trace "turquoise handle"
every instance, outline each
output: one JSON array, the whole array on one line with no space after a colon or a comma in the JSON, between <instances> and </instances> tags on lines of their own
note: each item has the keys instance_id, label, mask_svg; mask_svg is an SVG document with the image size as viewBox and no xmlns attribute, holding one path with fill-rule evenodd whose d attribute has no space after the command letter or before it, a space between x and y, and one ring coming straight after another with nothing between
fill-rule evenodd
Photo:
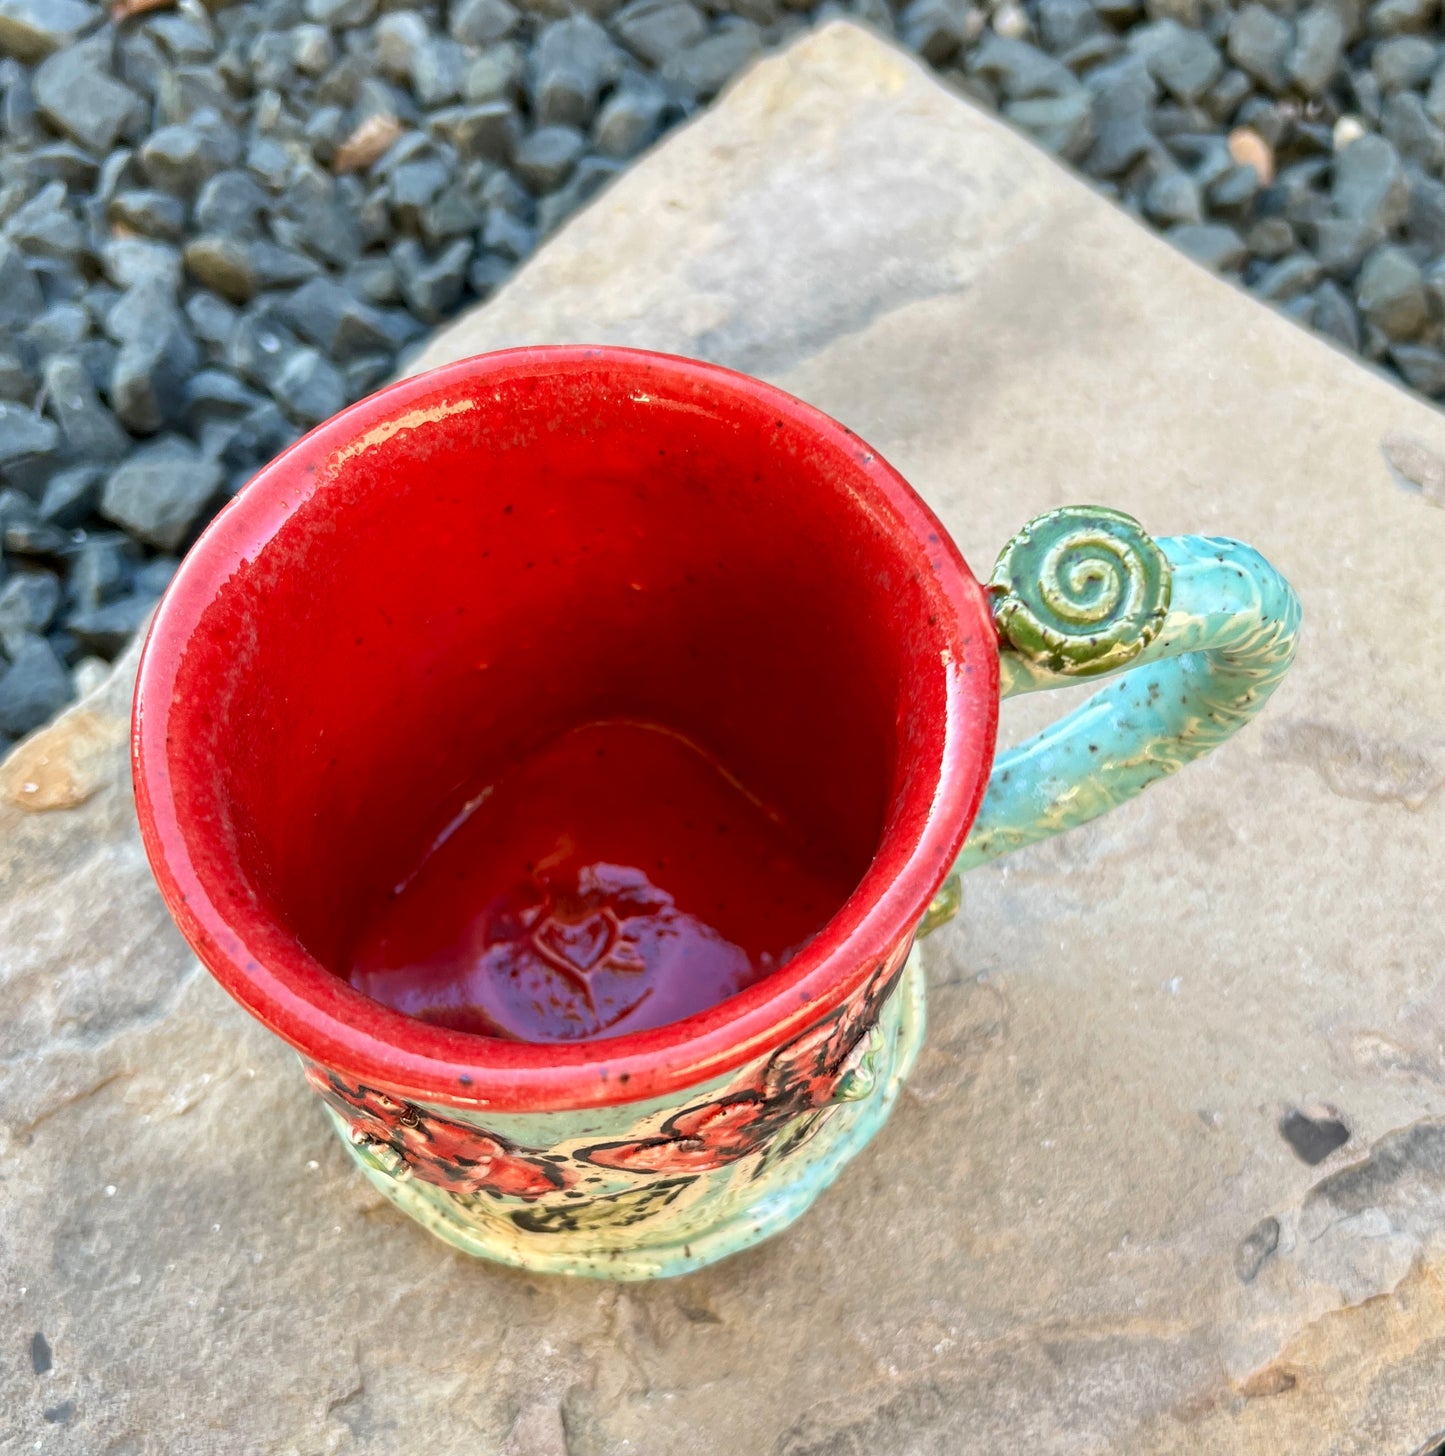
<instances>
[{"instance_id":1,"label":"turquoise handle","mask_svg":"<svg viewBox=\"0 0 1445 1456\"><path fill-rule=\"evenodd\" d=\"M1219 745L1258 713L1286 673L1295 651L1301 618L1300 600L1279 573L1253 549L1231 539L1190 536L1152 540L1131 517L1101 508L1069 507L1031 521L1005 548L989 584L1000 641L1001 691L1004 697L1075 683L1083 678L1128 670L1061 721L997 758L985 798L955 869L926 914L923 933L951 917L959 903L959 872L1094 819Z\"/></svg>"}]
</instances>

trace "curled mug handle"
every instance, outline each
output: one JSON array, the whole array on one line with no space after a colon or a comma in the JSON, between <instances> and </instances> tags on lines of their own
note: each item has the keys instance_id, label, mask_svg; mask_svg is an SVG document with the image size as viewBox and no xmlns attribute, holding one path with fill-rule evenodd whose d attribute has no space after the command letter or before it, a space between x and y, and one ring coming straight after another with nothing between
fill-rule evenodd
<instances>
[{"instance_id":1,"label":"curled mug handle","mask_svg":"<svg viewBox=\"0 0 1445 1456\"><path fill-rule=\"evenodd\" d=\"M953 917L960 902L960 872L1094 819L1222 743L1257 714L1278 685L1294 656L1302 614L1298 597L1280 574L1253 549L1233 539L1193 536L1152 539L1132 517L1102 507L1065 507L1032 520L1003 549L988 584L1000 641L1001 695L1007 697L1122 672L1120 677L1058 722L996 759L985 797L957 863L920 923L922 935Z\"/></svg>"}]
</instances>

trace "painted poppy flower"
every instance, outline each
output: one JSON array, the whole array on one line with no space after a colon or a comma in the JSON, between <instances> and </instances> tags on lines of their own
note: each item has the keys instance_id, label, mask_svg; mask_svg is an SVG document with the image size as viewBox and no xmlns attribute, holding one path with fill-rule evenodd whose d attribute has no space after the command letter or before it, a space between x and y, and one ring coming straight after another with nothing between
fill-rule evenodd
<instances>
[{"instance_id":1,"label":"painted poppy flower","mask_svg":"<svg viewBox=\"0 0 1445 1456\"><path fill-rule=\"evenodd\" d=\"M813 1124L827 1107L865 1095L872 1088L869 1035L899 975L882 966L857 1002L848 1004L774 1053L752 1079L720 1098L668 1117L656 1136L590 1147L577 1156L598 1166L641 1173L674 1175L715 1170L769 1149L779 1134L791 1129L790 1149L801 1145L812 1128L795 1126L802 1118Z\"/></svg>"},{"instance_id":2,"label":"painted poppy flower","mask_svg":"<svg viewBox=\"0 0 1445 1456\"><path fill-rule=\"evenodd\" d=\"M572 1180L564 1169L478 1127L422 1110L377 1089L345 1082L337 1074L307 1065L306 1074L312 1085L349 1123L355 1139L389 1147L419 1179L453 1193L534 1200L567 1187Z\"/></svg>"}]
</instances>

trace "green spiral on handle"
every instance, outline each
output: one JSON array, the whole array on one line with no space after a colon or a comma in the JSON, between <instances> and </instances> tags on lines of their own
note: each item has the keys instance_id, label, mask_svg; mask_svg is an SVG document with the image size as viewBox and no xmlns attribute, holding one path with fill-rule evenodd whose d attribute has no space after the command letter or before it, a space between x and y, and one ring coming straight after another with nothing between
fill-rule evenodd
<instances>
[{"instance_id":1,"label":"green spiral on handle","mask_svg":"<svg viewBox=\"0 0 1445 1456\"><path fill-rule=\"evenodd\" d=\"M1132 517L1103 507L1062 507L1030 522L1003 549L990 580L996 626L1007 647L1053 674L1086 677L1113 671L1133 660L1157 636L1168 613L1171 596L1171 568L1162 550Z\"/></svg>"}]
</instances>

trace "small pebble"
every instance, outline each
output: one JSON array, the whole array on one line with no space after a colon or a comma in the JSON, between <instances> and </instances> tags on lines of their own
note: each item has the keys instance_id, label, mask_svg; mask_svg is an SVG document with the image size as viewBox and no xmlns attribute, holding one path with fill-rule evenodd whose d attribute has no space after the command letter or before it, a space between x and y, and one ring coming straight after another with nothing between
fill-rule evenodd
<instances>
[{"instance_id":1,"label":"small pebble","mask_svg":"<svg viewBox=\"0 0 1445 1456\"><path fill-rule=\"evenodd\" d=\"M1338 215L1379 226L1388 232L1404 221L1409 208L1409 189L1400 158L1393 145L1384 137L1369 132L1338 153L1334 162L1331 201Z\"/></svg>"},{"instance_id":2,"label":"small pebble","mask_svg":"<svg viewBox=\"0 0 1445 1456\"><path fill-rule=\"evenodd\" d=\"M1379 0L1367 11L1367 27L1370 33L1379 36L1387 36L1403 32L1424 30L1435 18L1438 0Z\"/></svg>"},{"instance_id":3,"label":"small pebble","mask_svg":"<svg viewBox=\"0 0 1445 1456\"><path fill-rule=\"evenodd\" d=\"M109 680L112 664L102 657L89 656L81 659L72 670L72 678L76 698L83 698L98 690ZM105 1191L107 1197L113 1196L116 1190L113 1185L108 1185Z\"/></svg>"},{"instance_id":4,"label":"small pebble","mask_svg":"<svg viewBox=\"0 0 1445 1456\"><path fill-rule=\"evenodd\" d=\"M486 46L504 38L517 28L521 18L520 13L508 0L455 0L450 11L450 34L458 41L469 46Z\"/></svg>"},{"instance_id":5,"label":"small pebble","mask_svg":"<svg viewBox=\"0 0 1445 1456\"><path fill-rule=\"evenodd\" d=\"M1046 48L1056 55L1066 52L1104 33L1098 14L1088 0L1040 0L1038 9L1041 37Z\"/></svg>"},{"instance_id":6,"label":"small pebble","mask_svg":"<svg viewBox=\"0 0 1445 1456\"><path fill-rule=\"evenodd\" d=\"M1286 63L1294 40L1292 27L1287 20L1262 4L1250 3L1238 9L1229 25L1227 46L1229 59L1271 91L1283 91L1289 79Z\"/></svg>"},{"instance_id":7,"label":"small pebble","mask_svg":"<svg viewBox=\"0 0 1445 1456\"><path fill-rule=\"evenodd\" d=\"M107 479L102 495L99 513L141 541L169 552L180 546L220 488L222 476L218 466L204 459L180 437L173 436L138 450Z\"/></svg>"},{"instance_id":8,"label":"small pebble","mask_svg":"<svg viewBox=\"0 0 1445 1456\"><path fill-rule=\"evenodd\" d=\"M56 655L51 643L42 636L27 633L9 648L9 666L0 666L0 732L19 738L42 725L73 700L74 687L65 665Z\"/></svg>"},{"instance_id":9,"label":"small pebble","mask_svg":"<svg viewBox=\"0 0 1445 1456\"><path fill-rule=\"evenodd\" d=\"M1431 77L1439 61L1438 47L1422 36L1402 35L1381 42L1374 50L1371 61L1373 76L1384 94L1422 85Z\"/></svg>"},{"instance_id":10,"label":"small pebble","mask_svg":"<svg viewBox=\"0 0 1445 1456\"><path fill-rule=\"evenodd\" d=\"M1356 285L1356 300L1363 316L1390 339L1397 342L1409 341L1419 334L1429 320L1429 309L1423 277L1419 266L1406 250L1389 244L1376 250L1365 260Z\"/></svg>"},{"instance_id":11,"label":"small pebble","mask_svg":"<svg viewBox=\"0 0 1445 1456\"><path fill-rule=\"evenodd\" d=\"M1272 262L1286 256L1296 247L1298 240L1290 222L1283 216L1267 216L1261 218L1250 227L1245 237L1246 246L1255 259ZM1257 280L1261 281L1268 276L1268 269L1258 268Z\"/></svg>"},{"instance_id":12,"label":"small pebble","mask_svg":"<svg viewBox=\"0 0 1445 1456\"><path fill-rule=\"evenodd\" d=\"M659 130L667 103L667 96L662 87L648 82L639 76L627 80L603 106L594 124L593 137L598 150L605 156L622 159L632 156L653 140Z\"/></svg>"},{"instance_id":13,"label":"small pebble","mask_svg":"<svg viewBox=\"0 0 1445 1456\"><path fill-rule=\"evenodd\" d=\"M366 117L336 150L332 162L332 170L338 174L367 170L382 157L402 135L404 126L396 116L386 112Z\"/></svg>"},{"instance_id":14,"label":"small pebble","mask_svg":"<svg viewBox=\"0 0 1445 1456\"><path fill-rule=\"evenodd\" d=\"M1312 250L1326 272L1337 278L1348 279L1353 277L1366 255L1384 240L1385 232L1377 223L1331 217L1318 220L1306 230Z\"/></svg>"},{"instance_id":15,"label":"small pebble","mask_svg":"<svg viewBox=\"0 0 1445 1456\"><path fill-rule=\"evenodd\" d=\"M1186 28L1173 19L1162 19L1138 30L1130 37L1130 46L1145 59L1151 73L1158 82L1182 102L1192 103L1205 94L1221 75L1224 63L1218 51L1200 32Z\"/></svg>"},{"instance_id":16,"label":"small pebble","mask_svg":"<svg viewBox=\"0 0 1445 1456\"><path fill-rule=\"evenodd\" d=\"M1366 127L1357 116L1346 114L1338 118L1332 130L1333 147L1338 152L1343 151L1358 139L1365 135Z\"/></svg>"},{"instance_id":17,"label":"small pebble","mask_svg":"<svg viewBox=\"0 0 1445 1456\"><path fill-rule=\"evenodd\" d=\"M1007 39L1023 40L1029 36L1031 27L1027 13L1022 6L1009 0L995 11L992 21L992 27L996 34Z\"/></svg>"},{"instance_id":18,"label":"small pebble","mask_svg":"<svg viewBox=\"0 0 1445 1456\"><path fill-rule=\"evenodd\" d=\"M1174 224L1200 224L1203 220L1203 209L1198 187L1192 178L1184 171L1174 171L1159 177L1144 195L1144 209L1147 215L1162 228Z\"/></svg>"},{"instance_id":19,"label":"small pebble","mask_svg":"<svg viewBox=\"0 0 1445 1456\"><path fill-rule=\"evenodd\" d=\"M1438 173L1445 162L1445 131L1429 115L1422 98L1416 92L1406 91L1390 96L1382 109L1381 132L1392 143L1403 162L1412 163L1426 173Z\"/></svg>"},{"instance_id":20,"label":"small pebble","mask_svg":"<svg viewBox=\"0 0 1445 1456\"><path fill-rule=\"evenodd\" d=\"M1086 90L1061 97L1041 97L1007 103L1003 113L1049 151L1076 163L1087 153L1094 140L1091 100Z\"/></svg>"},{"instance_id":21,"label":"small pebble","mask_svg":"<svg viewBox=\"0 0 1445 1456\"><path fill-rule=\"evenodd\" d=\"M526 138L516 149L514 163L517 175L536 192L547 192L559 187L567 178L585 149L585 140L575 128L552 126L539 129Z\"/></svg>"},{"instance_id":22,"label":"small pebble","mask_svg":"<svg viewBox=\"0 0 1445 1456\"><path fill-rule=\"evenodd\" d=\"M1306 95L1317 96L1324 92L1337 73L1342 59L1346 38L1346 28L1338 10L1330 4L1315 4L1305 11L1296 22L1295 42L1286 66L1291 78Z\"/></svg>"},{"instance_id":23,"label":"small pebble","mask_svg":"<svg viewBox=\"0 0 1445 1456\"><path fill-rule=\"evenodd\" d=\"M13 656L27 636L42 635L52 623L62 599L62 592L59 580L53 572L45 570L31 570L17 573L6 581L0 592L0 647L6 655Z\"/></svg>"},{"instance_id":24,"label":"small pebble","mask_svg":"<svg viewBox=\"0 0 1445 1456\"><path fill-rule=\"evenodd\" d=\"M708 29L701 13L689 0L630 0L610 18L611 27L625 45L641 60L658 67L673 53L701 40Z\"/></svg>"},{"instance_id":25,"label":"small pebble","mask_svg":"<svg viewBox=\"0 0 1445 1456\"><path fill-rule=\"evenodd\" d=\"M1150 128L1152 110L1158 95L1158 87L1142 58L1131 56L1090 71L1084 80L1091 94L1095 143L1083 161L1084 168L1096 176L1108 179L1124 173L1158 144Z\"/></svg>"},{"instance_id":26,"label":"small pebble","mask_svg":"<svg viewBox=\"0 0 1445 1456\"><path fill-rule=\"evenodd\" d=\"M1315 307L1313 322L1315 328L1352 352L1358 352L1360 345L1360 327L1358 317L1348 296L1335 282L1327 280L1314 291Z\"/></svg>"},{"instance_id":27,"label":"small pebble","mask_svg":"<svg viewBox=\"0 0 1445 1456\"><path fill-rule=\"evenodd\" d=\"M1240 235L1232 228L1216 224L1185 224L1171 229L1168 236L1175 245L1206 267L1217 272L1233 271L1243 266L1248 257L1248 251Z\"/></svg>"},{"instance_id":28,"label":"small pebble","mask_svg":"<svg viewBox=\"0 0 1445 1456\"><path fill-rule=\"evenodd\" d=\"M1254 293L1270 302L1284 302L1306 292L1319 281L1323 270L1318 260L1306 253L1293 253L1283 257L1261 275L1254 283Z\"/></svg>"},{"instance_id":29,"label":"small pebble","mask_svg":"<svg viewBox=\"0 0 1445 1456\"><path fill-rule=\"evenodd\" d=\"M738 21L718 30L697 44L677 53L666 61L660 71L663 80L682 93L700 100L710 100L727 82L762 50L762 39L757 27L746 21Z\"/></svg>"},{"instance_id":30,"label":"small pebble","mask_svg":"<svg viewBox=\"0 0 1445 1456\"><path fill-rule=\"evenodd\" d=\"M1273 149L1257 132L1247 127L1240 127L1231 131L1228 137L1228 148L1230 156L1237 165L1251 167L1261 186L1267 187L1273 182L1275 174L1274 156Z\"/></svg>"},{"instance_id":31,"label":"small pebble","mask_svg":"<svg viewBox=\"0 0 1445 1456\"><path fill-rule=\"evenodd\" d=\"M1425 345L1402 343L1391 347L1389 357L1410 385L1421 392L1434 397L1445 393L1445 357L1439 349Z\"/></svg>"},{"instance_id":32,"label":"small pebble","mask_svg":"<svg viewBox=\"0 0 1445 1456\"><path fill-rule=\"evenodd\" d=\"M1417 173L1409 179L1409 200L1407 214L1408 234L1414 242L1435 254L1445 252L1445 185L1426 175Z\"/></svg>"}]
</instances>

